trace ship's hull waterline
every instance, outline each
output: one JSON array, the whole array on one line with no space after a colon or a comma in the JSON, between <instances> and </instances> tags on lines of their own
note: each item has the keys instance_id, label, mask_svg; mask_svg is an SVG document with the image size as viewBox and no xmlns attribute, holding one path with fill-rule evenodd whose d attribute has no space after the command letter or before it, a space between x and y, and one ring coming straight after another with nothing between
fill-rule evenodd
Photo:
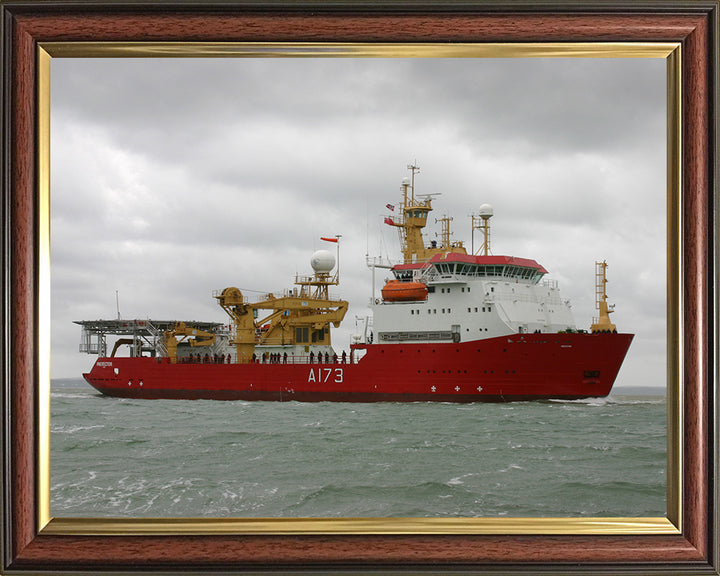
<instances>
[{"instance_id":1,"label":"ship's hull waterline","mask_svg":"<svg viewBox=\"0 0 720 576\"><path fill-rule=\"evenodd\" d=\"M100 357L84 378L102 394L116 397L158 399L200 399L262 401L417 402L499 402L550 399L577 399L608 396L633 338L632 334L604 333L545 333L541 334L520 334L460 343L422 343L373 344L354 346L353 356L360 359L352 362L286 363L281 359L276 363L223 364L215 363L172 363L166 358L138 357Z\"/></svg>"}]
</instances>

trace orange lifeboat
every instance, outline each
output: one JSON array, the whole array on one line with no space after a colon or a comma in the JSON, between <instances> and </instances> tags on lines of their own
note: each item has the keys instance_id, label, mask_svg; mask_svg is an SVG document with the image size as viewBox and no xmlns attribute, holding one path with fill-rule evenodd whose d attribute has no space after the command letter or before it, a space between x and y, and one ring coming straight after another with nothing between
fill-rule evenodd
<instances>
[{"instance_id":1,"label":"orange lifeboat","mask_svg":"<svg viewBox=\"0 0 720 576\"><path fill-rule=\"evenodd\" d=\"M386 301L416 301L427 299L428 290L425 284L418 282L401 282L397 280L391 280L382 288L382 298Z\"/></svg>"}]
</instances>

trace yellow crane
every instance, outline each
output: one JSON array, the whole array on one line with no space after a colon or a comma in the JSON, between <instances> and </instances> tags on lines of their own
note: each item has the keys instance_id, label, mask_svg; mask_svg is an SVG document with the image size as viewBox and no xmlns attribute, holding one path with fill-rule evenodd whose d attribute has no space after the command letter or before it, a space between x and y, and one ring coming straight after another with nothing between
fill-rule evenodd
<instances>
[{"instance_id":1,"label":"yellow crane","mask_svg":"<svg viewBox=\"0 0 720 576\"><path fill-rule=\"evenodd\" d=\"M191 326L187 326L184 322L178 322L171 330L165 331L163 335L164 344L166 348L168 357L172 363L176 363L177 359L177 350L178 344L187 338L192 337L188 342L191 347L206 346L211 346L215 340L215 334L198 329Z\"/></svg>"},{"instance_id":2,"label":"yellow crane","mask_svg":"<svg viewBox=\"0 0 720 576\"><path fill-rule=\"evenodd\" d=\"M327 346L331 345L329 325L339 326L348 310L348 301L329 298L328 287L339 283L339 274L329 275L335 263L326 257L328 253L321 251L313 255L313 260L319 255L319 260L313 264L315 275L295 279L295 284L300 287L288 291L282 296L268 294L257 302L248 302L238 287L228 287L216 296L219 304L231 318L234 325L234 336L230 342L236 349L238 363L251 363L256 345L320 345ZM267 316L260 317L259 310L271 311Z\"/></svg>"}]
</instances>

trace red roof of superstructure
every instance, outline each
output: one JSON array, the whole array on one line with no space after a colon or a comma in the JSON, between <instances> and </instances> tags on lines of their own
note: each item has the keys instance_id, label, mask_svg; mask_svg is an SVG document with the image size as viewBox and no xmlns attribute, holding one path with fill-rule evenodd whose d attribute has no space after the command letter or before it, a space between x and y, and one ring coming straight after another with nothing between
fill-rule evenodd
<instances>
[{"instance_id":1,"label":"red roof of superstructure","mask_svg":"<svg viewBox=\"0 0 720 576\"><path fill-rule=\"evenodd\" d=\"M393 270L403 270L418 269L422 269L426 268L430 266L430 264L426 262L419 262L421 263L398 264L392 267Z\"/></svg>"},{"instance_id":2,"label":"red roof of superstructure","mask_svg":"<svg viewBox=\"0 0 720 576\"><path fill-rule=\"evenodd\" d=\"M546 269L534 260L510 256L496 255L475 255L447 252L449 253L435 254L428 262L418 263L400 264L393 267L393 270L424 269L434 263L443 262L458 262L483 265L511 265L528 268L533 268L543 274L549 273Z\"/></svg>"},{"instance_id":3,"label":"red roof of superstructure","mask_svg":"<svg viewBox=\"0 0 720 576\"><path fill-rule=\"evenodd\" d=\"M512 265L536 269L543 273L547 273L546 269L534 260L501 255L497 256L493 255L486 256L482 255L474 255L458 253L448 253L444 254L436 254L430 259L429 263L440 262L458 262L489 265Z\"/></svg>"}]
</instances>

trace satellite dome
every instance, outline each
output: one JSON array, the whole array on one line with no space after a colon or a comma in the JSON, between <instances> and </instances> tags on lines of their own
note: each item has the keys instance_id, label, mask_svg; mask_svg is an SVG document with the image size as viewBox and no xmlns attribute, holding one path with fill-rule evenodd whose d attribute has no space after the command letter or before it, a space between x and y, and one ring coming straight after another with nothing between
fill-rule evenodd
<instances>
[{"instance_id":1,"label":"satellite dome","mask_svg":"<svg viewBox=\"0 0 720 576\"><path fill-rule=\"evenodd\" d=\"M487 204L482 204L479 208L479 216L484 218L488 218L493 216L493 209L491 205L486 203Z\"/></svg>"},{"instance_id":2,"label":"satellite dome","mask_svg":"<svg viewBox=\"0 0 720 576\"><path fill-rule=\"evenodd\" d=\"M410 178L406 177L404 177L402 181L402 185L405 186L409 186L411 183Z\"/></svg>"},{"instance_id":3,"label":"satellite dome","mask_svg":"<svg viewBox=\"0 0 720 576\"><path fill-rule=\"evenodd\" d=\"M318 250L311 255L311 266L316 273L326 273L331 271L335 266L335 256L330 252L326 250Z\"/></svg>"}]
</instances>

